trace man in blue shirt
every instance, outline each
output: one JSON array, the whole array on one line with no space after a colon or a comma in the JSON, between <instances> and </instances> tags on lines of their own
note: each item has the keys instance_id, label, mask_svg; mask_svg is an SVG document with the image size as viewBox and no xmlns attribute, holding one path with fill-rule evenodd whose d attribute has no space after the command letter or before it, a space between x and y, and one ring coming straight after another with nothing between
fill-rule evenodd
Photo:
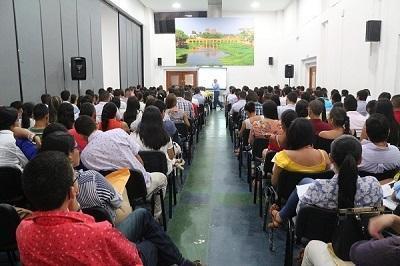
<instances>
[{"instance_id":1,"label":"man in blue shirt","mask_svg":"<svg viewBox=\"0 0 400 266\"><path fill-rule=\"evenodd\" d=\"M212 86L214 93L214 101L213 105L215 106L213 106L216 110L217 106L218 105L221 109L222 111L223 107L223 104L219 101L220 89L219 85L216 78L215 80L214 78L214 81L212 85Z\"/></svg>"}]
</instances>

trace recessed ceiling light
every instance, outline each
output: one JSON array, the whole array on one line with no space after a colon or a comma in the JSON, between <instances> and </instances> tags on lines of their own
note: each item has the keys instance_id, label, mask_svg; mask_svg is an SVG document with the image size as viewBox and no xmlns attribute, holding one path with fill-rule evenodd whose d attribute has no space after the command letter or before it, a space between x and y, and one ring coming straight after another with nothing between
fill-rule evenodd
<instances>
[{"instance_id":1,"label":"recessed ceiling light","mask_svg":"<svg viewBox=\"0 0 400 266\"><path fill-rule=\"evenodd\" d=\"M181 4L177 2L176 2L172 4L172 7L176 9L177 9L181 8Z\"/></svg>"},{"instance_id":2,"label":"recessed ceiling light","mask_svg":"<svg viewBox=\"0 0 400 266\"><path fill-rule=\"evenodd\" d=\"M253 8L258 8L260 5L260 3L256 1L252 3L251 6Z\"/></svg>"}]
</instances>

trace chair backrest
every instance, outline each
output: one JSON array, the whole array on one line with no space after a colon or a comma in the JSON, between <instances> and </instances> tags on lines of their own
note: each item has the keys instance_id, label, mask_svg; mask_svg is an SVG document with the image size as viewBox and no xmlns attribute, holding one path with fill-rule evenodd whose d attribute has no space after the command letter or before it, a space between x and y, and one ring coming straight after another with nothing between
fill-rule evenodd
<instances>
[{"instance_id":1,"label":"chair backrest","mask_svg":"<svg viewBox=\"0 0 400 266\"><path fill-rule=\"evenodd\" d=\"M249 143L249 141L250 129L246 129L243 131L242 138L244 147L245 145L246 147Z\"/></svg>"},{"instance_id":2,"label":"chair backrest","mask_svg":"<svg viewBox=\"0 0 400 266\"><path fill-rule=\"evenodd\" d=\"M203 104L199 104L198 109L199 115L200 115L204 114L205 108Z\"/></svg>"},{"instance_id":3,"label":"chair backrest","mask_svg":"<svg viewBox=\"0 0 400 266\"><path fill-rule=\"evenodd\" d=\"M320 179L329 179L333 177L334 176L334 172L330 170L328 171L317 173L311 173L293 172L282 170L282 171L279 176L278 181L277 191L278 195L278 201L281 201L283 199L288 199L291 193L296 187L296 186L301 180L305 178Z\"/></svg>"},{"instance_id":4,"label":"chair backrest","mask_svg":"<svg viewBox=\"0 0 400 266\"><path fill-rule=\"evenodd\" d=\"M12 250L17 248L16 235L16 230L20 222L20 218L17 212L14 207L8 204L0 204L0 218L1 216L0 223L0 251Z\"/></svg>"},{"instance_id":5,"label":"chair backrest","mask_svg":"<svg viewBox=\"0 0 400 266\"><path fill-rule=\"evenodd\" d=\"M334 140L322 138L318 136L316 136L314 142L314 148L316 149L320 149L325 150L329 155L330 151L331 144L333 141Z\"/></svg>"},{"instance_id":6,"label":"chair backrest","mask_svg":"<svg viewBox=\"0 0 400 266\"><path fill-rule=\"evenodd\" d=\"M144 163L144 168L145 168L147 172L160 172L166 175L167 175L168 171L167 159L165 153L164 153L160 151L140 151L139 154L142 159Z\"/></svg>"},{"instance_id":7,"label":"chair backrest","mask_svg":"<svg viewBox=\"0 0 400 266\"><path fill-rule=\"evenodd\" d=\"M274 164L272 161L273 158L276 154L276 152L268 152L266 155L264 162L264 172L267 173L272 173L273 168Z\"/></svg>"},{"instance_id":8,"label":"chair backrest","mask_svg":"<svg viewBox=\"0 0 400 266\"><path fill-rule=\"evenodd\" d=\"M95 219L96 222L108 221L109 222L114 226L114 223L111 216L108 212L107 210L100 206L94 206L96 207L86 208L82 209L82 212L91 216Z\"/></svg>"},{"instance_id":9,"label":"chair backrest","mask_svg":"<svg viewBox=\"0 0 400 266\"><path fill-rule=\"evenodd\" d=\"M175 123L175 125L179 134L184 137L187 137L189 133L188 127L183 123Z\"/></svg>"},{"instance_id":10,"label":"chair backrest","mask_svg":"<svg viewBox=\"0 0 400 266\"><path fill-rule=\"evenodd\" d=\"M359 171L359 173L360 177L371 176L375 177L378 181L384 180L385 179L394 178L394 177L399 171L399 169L392 169L394 170L389 170L385 171L382 173L371 173L364 171Z\"/></svg>"},{"instance_id":11,"label":"chair backrest","mask_svg":"<svg viewBox=\"0 0 400 266\"><path fill-rule=\"evenodd\" d=\"M262 158L262 154L263 150L267 148L269 140L264 138L255 138L252 147L252 151L253 155L257 158Z\"/></svg>"},{"instance_id":12,"label":"chair backrest","mask_svg":"<svg viewBox=\"0 0 400 266\"><path fill-rule=\"evenodd\" d=\"M145 180L143 175L140 171L136 170L130 170L130 177L125 187L126 187L128 198L130 203L132 207L134 207L137 200L145 199L147 195L147 190Z\"/></svg>"},{"instance_id":13,"label":"chair backrest","mask_svg":"<svg viewBox=\"0 0 400 266\"><path fill-rule=\"evenodd\" d=\"M22 182L21 177L22 173L19 169L11 167L0 167L0 178L1 182L0 191L0 203L6 203L23 207L19 204L25 203L25 197L22 188Z\"/></svg>"},{"instance_id":14,"label":"chair backrest","mask_svg":"<svg viewBox=\"0 0 400 266\"><path fill-rule=\"evenodd\" d=\"M332 210L321 208L314 206L307 206L300 209L296 219L296 236L299 243L303 237L308 240L319 240L328 243L332 241L332 237L337 225L337 210Z\"/></svg>"}]
</instances>

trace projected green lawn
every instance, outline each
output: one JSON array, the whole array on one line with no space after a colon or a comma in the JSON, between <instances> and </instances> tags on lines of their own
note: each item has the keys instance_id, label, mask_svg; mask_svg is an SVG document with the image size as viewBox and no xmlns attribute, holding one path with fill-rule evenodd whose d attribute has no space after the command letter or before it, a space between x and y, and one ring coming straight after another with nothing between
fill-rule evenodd
<instances>
[{"instance_id":1,"label":"projected green lawn","mask_svg":"<svg viewBox=\"0 0 400 266\"><path fill-rule=\"evenodd\" d=\"M215 18L211 19L201 18L195 18L193 19L176 19L176 62L177 66L199 66L206 65L210 66L217 65L254 65L254 32L251 20L232 18Z\"/></svg>"}]
</instances>

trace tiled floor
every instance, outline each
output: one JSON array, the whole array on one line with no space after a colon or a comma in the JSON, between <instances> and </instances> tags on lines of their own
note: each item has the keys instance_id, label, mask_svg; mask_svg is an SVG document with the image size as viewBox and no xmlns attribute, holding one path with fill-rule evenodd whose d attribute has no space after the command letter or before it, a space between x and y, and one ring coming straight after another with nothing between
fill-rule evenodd
<instances>
[{"instance_id":1,"label":"tiled floor","mask_svg":"<svg viewBox=\"0 0 400 266\"><path fill-rule=\"evenodd\" d=\"M193 162L187 174L187 179L178 199L178 204L174 210L173 219L169 221L169 227L168 232L186 257L192 259L199 259L208 266L275 265L283 265L283 250L284 246L282 234L278 233L276 239L277 252L270 252L268 248L267 234L263 233L261 225L262 221L258 216L257 205L252 204L252 194L248 190L248 186L243 173L243 179L239 179L238 174L237 160L232 151L232 146L225 127L225 120L223 111L212 112L207 124L201 135L199 144L197 144Z\"/></svg>"}]
</instances>

